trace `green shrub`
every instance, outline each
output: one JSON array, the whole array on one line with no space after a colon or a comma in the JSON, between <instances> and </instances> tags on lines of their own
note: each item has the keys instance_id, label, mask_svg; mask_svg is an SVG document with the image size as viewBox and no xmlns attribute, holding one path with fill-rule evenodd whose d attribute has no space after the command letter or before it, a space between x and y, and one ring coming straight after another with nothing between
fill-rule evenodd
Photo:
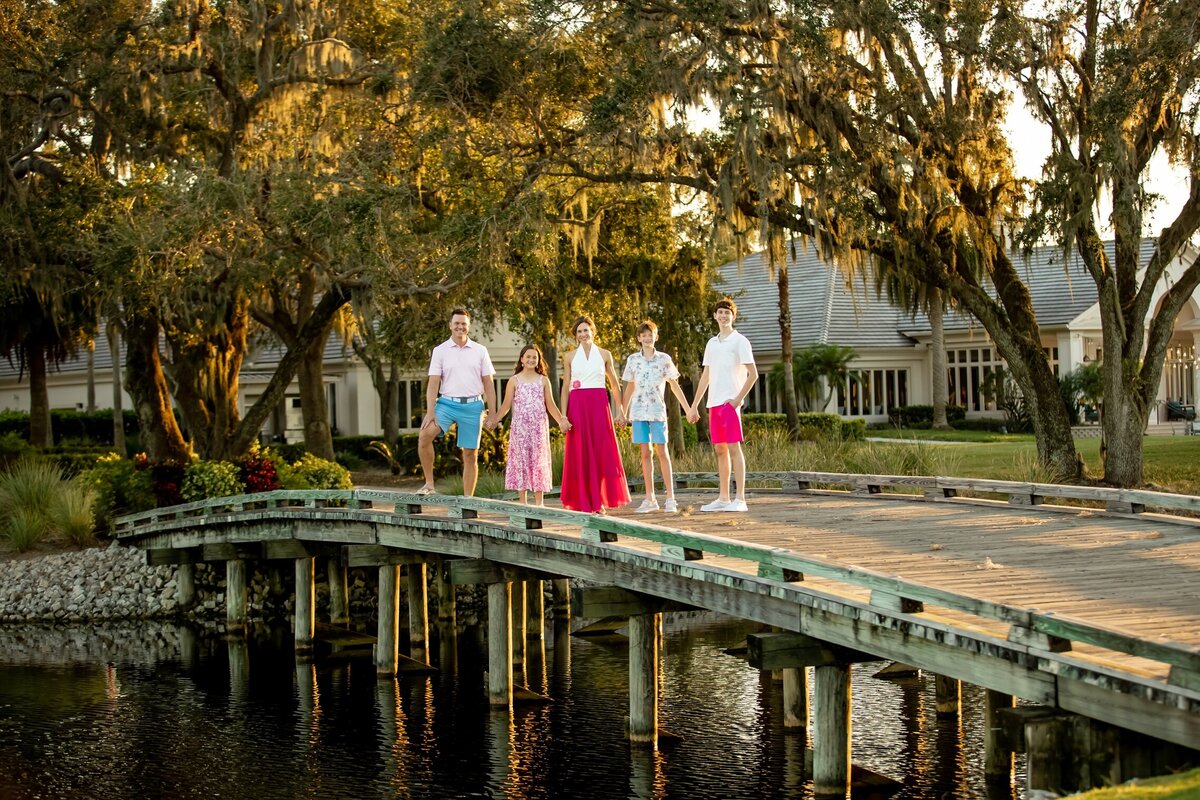
<instances>
[{"instance_id":1,"label":"green shrub","mask_svg":"<svg viewBox=\"0 0 1200 800\"><path fill-rule=\"evenodd\" d=\"M354 487L349 471L339 464L306 453L291 465L291 471L296 478L303 481L304 485L293 488L325 489L350 489Z\"/></svg>"},{"instance_id":2,"label":"green shrub","mask_svg":"<svg viewBox=\"0 0 1200 800\"><path fill-rule=\"evenodd\" d=\"M198 459L191 462L184 468L181 497L184 502L189 502L211 498L245 494L245 488L240 475L241 471L238 466L230 462L203 460Z\"/></svg>"},{"instance_id":3,"label":"green shrub","mask_svg":"<svg viewBox=\"0 0 1200 800\"><path fill-rule=\"evenodd\" d=\"M932 424L933 416L933 405L907 405L893 408L889 410L889 420L894 426L903 427L914 427L919 423L927 423ZM965 419L966 407L959 405L947 405L946 411L948 423L953 424Z\"/></svg>"},{"instance_id":4,"label":"green shrub","mask_svg":"<svg viewBox=\"0 0 1200 800\"><path fill-rule=\"evenodd\" d=\"M335 458L336 462L348 470L354 471L362 469L365 463L363 459L353 452L340 450L335 452Z\"/></svg>"},{"instance_id":5,"label":"green shrub","mask_svg":"<svg viewBox=\"0 0 1200 800\"><path fill-rule=\"evenodd\" d=\"M1003 429L1007 430L1006 420L1001 418L972 418L954 422L954 428L959 430L980 431L998 432Z\"/></svg>"},{"instance_id":6,"label":"green shrub","mask_svg":"<svg viewBox=\"0 0 1200 800\"><path fill-rule=\"evenodd\" d=\"M866 435L867 425L865 420L860 418L842 420L841 427L841 438L845 441L851 441L860 442L864 440Z\"/></svg>"},{"instance_id":7,"label":"green shrub","mask_svg":"<svg viewBox=\"0 0 1200 800\"><path fill-rule=\"evenodd\" d=\"M8 463L15 460L28 452L32 449L28 441L15 431L8 431L0 435L0 463Z\"/></svg>"},{"instance_id":8,"label":"green shrub","mask_svg":"<svg viewBox=\"0 0 1200 800\"><path fill-rule=\"evenodd\" d=\"M333 437L333 446L339 462L351 469L360 468L350 466L352 459L358 459L360 465L364 463L373 463L379 466L385 462L377 452L371 448L372 442L377 440L381 437L364 435L347 436Z\"/></svg>"},{"instance_id":9,"label":"green shrub","mask_svg":"<svg viewBox=\"0 0 1200 800\"><path fill-rule=\"evenodd\" d=\"M55 409L51 411L51 427L56 442L73 441L111 445L113 441L113 422L111 409L100 409L94 412ZM0 412L0 435L13 432L27 441L29 430L29 413L20 411ZM135 412L126 409L123 413L123 426L127 438L138 433L138 422Z\"/></svg>"},{"instance_id":10,"label":"green shrub","mask_svg":"<svg viewBox=\"0 0 1200 800\"><path fill-rule=\"evenodd\" d=\"M97 460L92 468L81 474L80 480L95 491L96 497L94 507L98 527L102 532L110 529L112 519L123 514L133 513L154 508L156 504L150 473L146 468L138 469L133 460L112 453Z\"/></svg>"}]
</instances>

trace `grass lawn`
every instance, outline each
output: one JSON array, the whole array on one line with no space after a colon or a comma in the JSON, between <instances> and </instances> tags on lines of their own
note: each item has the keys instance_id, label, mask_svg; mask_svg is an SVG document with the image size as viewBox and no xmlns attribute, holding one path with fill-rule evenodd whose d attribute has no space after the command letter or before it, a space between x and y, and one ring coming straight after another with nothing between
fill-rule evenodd
<instances>
[{"instance_id":1,"label":"grass lawn","mask_svg":"<svg viewBox=\"0 0 1200 800\"><path fill-rule=\"evenodd\" d=\"M1081 800L1200 800L1200 770L1193 770L1178 775L1142 780L1107 788L1089 791L1075 796Z\"/></svg>"},{"instance_id":2,"label":"grass lawn","mask_svg":"<svg viewBox=\"0 0 1200 800\"><path fill-rule=\"evenodd\" d=\"M1035 440L1031 434L1000 434L977 431L906 431L870 431L869 435L913 441L953 442L938 446L943 455L947 475L1013 480L1047 481L1046 477L1037 464ZM1144 438L1145 483L1156 489L1187 494L1200 494L1200 436L1149 436ZM1100 439L1076 439L1076 446L1091 476L1100 479L1103 474L1099 453Z\"/></svg>"}]
</instances>

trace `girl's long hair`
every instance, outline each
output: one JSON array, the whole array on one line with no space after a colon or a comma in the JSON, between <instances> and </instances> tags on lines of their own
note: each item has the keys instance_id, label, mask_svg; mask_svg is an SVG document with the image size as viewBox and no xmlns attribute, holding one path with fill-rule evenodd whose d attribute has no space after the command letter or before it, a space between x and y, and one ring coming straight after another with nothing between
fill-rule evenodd
<instances>
[{"instance_id":1,"label":"girl's long hair","mask_svg":"<svg viewBox=\"0 0 1200 800\"><path fill-rule=\"evenodd\" d=\"M533 344L527 344L520 351L514 371L514 375L521 372L523 369L522 361L525 354L531 350L537 353L538 357L538 364L534 371L541 375L546 376L545 358L539 347Z\"/></svg>"}]
</instances>

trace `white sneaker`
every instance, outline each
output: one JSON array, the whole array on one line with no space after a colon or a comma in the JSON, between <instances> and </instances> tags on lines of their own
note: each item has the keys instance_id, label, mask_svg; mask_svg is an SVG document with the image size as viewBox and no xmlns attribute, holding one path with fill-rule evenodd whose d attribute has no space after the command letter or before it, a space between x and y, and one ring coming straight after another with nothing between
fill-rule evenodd
<instances>
[{"instance_id":1,"label":"white sneaker","mask_svg":"<svg viewBox=\"0 0 1200 800\"><path fill-rule=\"evenodd\" d=\"M678 513L678 506L676 500L672 498L673 499L667 499L664 504L663 509L665 513Z\"/></svg>"},{"instance_id":2,"label":"white sneaker","mask_svg":"<svg viewBox=\"0 0 1200 800\"><path fill-rule=\"evenodd\" d=\"M634 512L638 514L644 514L654 512L659 510L659 505L656 500L646 499L640 505Z\"/></svg>"},{"instance_id":3,"label":"white sneaker","mask_svg":"<svg viewBox=\"0 0 1200 800\"><path fill-rule=\"evenodd\" d=\"M729 504L729 502L718 499L701 506L699 510L702 512L713 512L724 511Z\"/></svg>"},{"instance_id":4,"label":"white sneaker","mask_svg":"<svg viewBox=\"0 0 1200 800\"><path fill-rule=\"evenodd\" d=\"M720 510L724 512L747 512L748 508L747 503L743 500L734 500L721 509Z\"/></svg>"}]
</instances>

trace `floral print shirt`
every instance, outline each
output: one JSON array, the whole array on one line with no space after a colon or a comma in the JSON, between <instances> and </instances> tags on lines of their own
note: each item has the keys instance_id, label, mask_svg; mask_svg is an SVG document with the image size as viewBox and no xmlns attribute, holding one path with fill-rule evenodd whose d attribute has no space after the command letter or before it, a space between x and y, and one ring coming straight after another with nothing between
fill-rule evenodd
<instances>
[{"instance_id":1,"label":"floral print shirt","mask_svg":"<svg viewBox=\"0 0 1200 800\"><path fill-rule=\"evenodd\" d=\"M626 382L633 382L635 387L630 406L630 421L666 421L667 417L664 397L665 385L668 380L676 380L681 376L670 355L657 350L651 358L646 358L639 350L628 357L622 378Z\"/></svg>"}]
</instances>

